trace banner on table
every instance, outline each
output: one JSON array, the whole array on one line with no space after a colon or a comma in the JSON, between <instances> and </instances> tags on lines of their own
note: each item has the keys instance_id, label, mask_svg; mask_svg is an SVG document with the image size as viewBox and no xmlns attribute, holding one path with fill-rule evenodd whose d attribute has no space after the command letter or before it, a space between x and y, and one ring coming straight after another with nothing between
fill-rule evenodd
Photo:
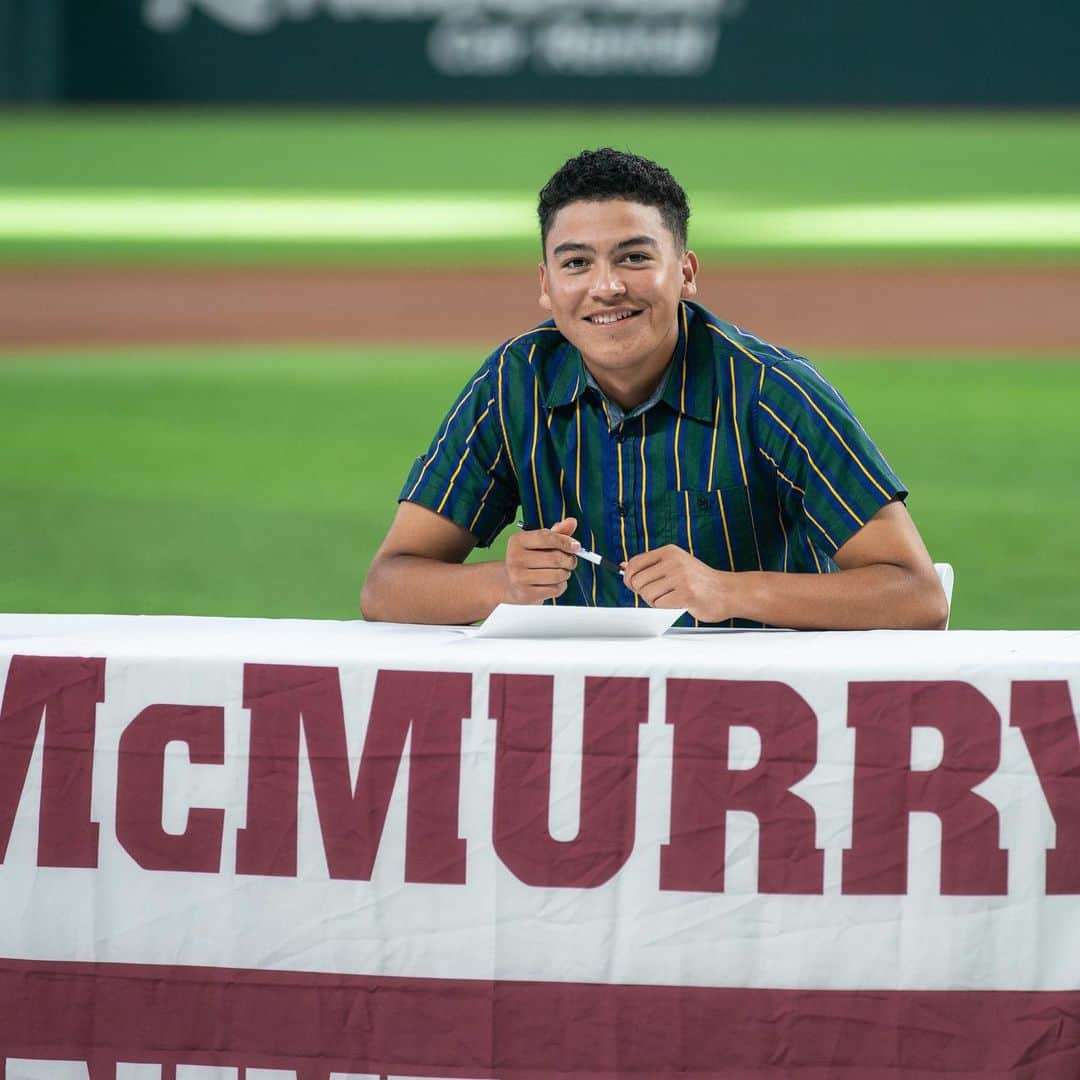
<instances>
[{"instance_id":1,"label":"banner on table","mask_svg":"<svg viewBox=\"0 0 1080 1080\"><path fill-rule=\"evenodd\" d=\"M1039 1079L1080 1073L1080 859L1080 735L1066 678L922 678L884 666L879 679L826 672L775 679L611 674L605 670L415 669L370 664L332 665L18 654L0 664L0 1038L7 1079L184 1080L344 1075L385 1077L748 1076L782 1059L795 1077L823 1077L845 1062L859 1062L861 1079L895 1075L898 1067L985 1076L1041 1060Z\"/></svg>"}]
</instances>

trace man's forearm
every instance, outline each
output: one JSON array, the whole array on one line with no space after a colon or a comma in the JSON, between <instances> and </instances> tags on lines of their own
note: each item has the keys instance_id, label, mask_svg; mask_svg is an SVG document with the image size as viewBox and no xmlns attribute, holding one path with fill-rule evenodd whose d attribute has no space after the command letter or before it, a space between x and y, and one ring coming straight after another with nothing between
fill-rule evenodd
<instances>
[{"instance_id":1,"label":"man's forearm","mask_svg":"<svg viewBox=\"0 0 1080 1080\"><path fill-rule=\"evenodd\" d=\"M829 574L750 572L735 574L721 572L717 583L718 596L734 616L770 625L804 629L939 629L944 627L948 613L946 600L937 578L909 568L887 564L875 564Z\"/></svg>"},{"instance_id":2,"label":"man's forearm","mask_svg":"<svg viewBox=\"0 0 1080 1080\"><path fill-rule=\"evenodd\" d=\"M805 629L943 629L948 619L948 604L931 559L904 505L895 501L883 507L834 554L840 572L825 574L754 571L732 572L713 569L677 545L669 545L636 555L624 564L624 582L653 607L684 607L700 621L719 624L733 617L775 626Z\"/></svg>"},{"instance_id":3,"label":"man's forearm","mask_svg":"<svg viewBox=\"0 0 1080 1080\"><path fill-rule=\"evenodd\" d=\"M501 561L469 563L449 563L419 556L400 554L379 559L373 564L364 584L361 596L361 612L367 620L438 624L467 624L484 619L504 597L506 585L505 567Z\"/></svg>"}]
</instances>

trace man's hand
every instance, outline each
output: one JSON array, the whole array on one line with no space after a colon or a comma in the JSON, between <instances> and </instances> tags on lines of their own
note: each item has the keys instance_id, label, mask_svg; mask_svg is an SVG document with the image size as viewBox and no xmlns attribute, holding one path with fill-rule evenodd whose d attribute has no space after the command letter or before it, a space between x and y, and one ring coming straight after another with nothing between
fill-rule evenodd
<instances>
[{"instance_id":1,"label":"man's hand","mask_svg":"<svg viewBox=\"0 0 1080 1080\"><path fill-rule=\"evenodd\" d=\"M519 604L538 604L565 592L570 574L577 564L575 554L582 545L571 536L577 526L576 518L565 518L549 528L517 532L510 536L507 544L505 564L506 576L505 602Z\"/></svg>"},{"instance_id":2,"label":"man's hand","mask_svg":"<svg viewBox=\"0 0 1080 1080\"><path fill-rule=\"evenodd\" d=\"M733 575L712 568L676 545L667 545L638 555L623 563L624 583L653 608L685 608L702 622L720 622L734 615L729 608L729 582Z\"/></svg>"},{"instance_id":3,"label":"man's hand","mask_svg":"<svg viewBox=\"0 0 1080 1080\"><path fill-rule=\"evenodd\" d=\"M949 609L930 557L903 503L895 501L883 507L835 553L834 560L840 572L823 574L764 571L729 572L713 569L678 547L670 545L637 555L623 564L625 584L654 608L685 608L701 622L718 623L734 617L768 625L807 629L944 628Z\"/></svg>"}]
</instances>

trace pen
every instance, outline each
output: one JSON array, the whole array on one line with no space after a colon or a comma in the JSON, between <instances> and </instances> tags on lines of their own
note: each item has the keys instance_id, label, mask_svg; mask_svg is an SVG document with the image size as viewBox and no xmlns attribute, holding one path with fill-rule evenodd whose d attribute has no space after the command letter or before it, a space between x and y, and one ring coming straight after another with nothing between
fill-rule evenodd
<instances>
[{"instance_id":1,"label":"pen","mask_svg":"<svg viewBox=\"0 0 1080 1080\"><path fill-rule=\"evenodd\" d=\"M596 565L604 569L617 574L621 577L623 572L619 565L612 560L602 555L581 547L574 555ZM526 529L524 522L519 520L514 524L520 529Z\"/></svg>"}]
</instances>

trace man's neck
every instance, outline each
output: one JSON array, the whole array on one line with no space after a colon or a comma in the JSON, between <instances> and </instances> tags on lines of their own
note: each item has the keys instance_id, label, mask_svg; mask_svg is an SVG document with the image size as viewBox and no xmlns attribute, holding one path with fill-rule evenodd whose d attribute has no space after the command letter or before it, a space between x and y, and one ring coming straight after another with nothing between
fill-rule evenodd
<instances>
[{"instance_id":1,"label":"man's neck","mask_svg":"<svg viewBox=\"0 0 1080 1080\"><path fill-rule=\"evenodd\" d=\"M615 402L627 413L631 412L654 394L668 369L678 340L678 325L673 328L672 339L641 364L628 368L624 371L596 370L584 355L582 359L594 381L608 399Z\"/></svg>"}]
</instances>

